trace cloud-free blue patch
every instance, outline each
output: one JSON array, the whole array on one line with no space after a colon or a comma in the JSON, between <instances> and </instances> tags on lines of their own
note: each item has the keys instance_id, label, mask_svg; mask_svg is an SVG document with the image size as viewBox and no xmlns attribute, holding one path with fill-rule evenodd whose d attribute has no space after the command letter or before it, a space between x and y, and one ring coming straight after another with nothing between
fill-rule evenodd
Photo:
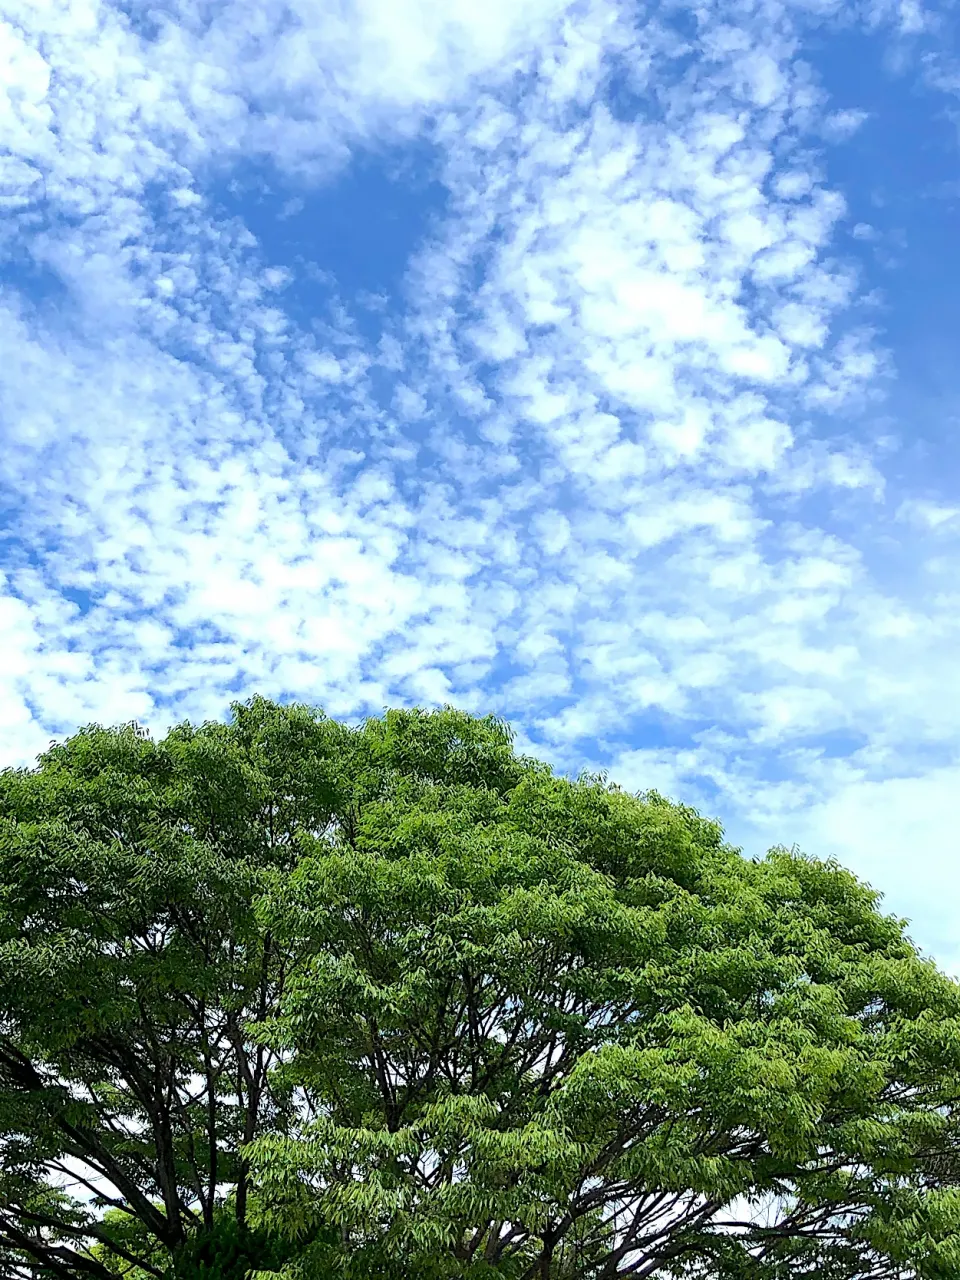
<instances>
[{"instance_id":1,"label":"cloud-free blue patch","mask_svg":"<svg viewBox=\"0 0 960 1280\"><path fill-rule=\"evenodd\" d=\"M285 296L285 307L292 316L308 324L314 316L327 313L332 296L346 301L358 326L368 337L380 332L378 317L392 312L403 300L405 275L410 259L446 208L447 192L436 176L436 153L426 141L404 147L355 153L350 165L330 182L304 190L280 185L276 174L258 166L243 166L213 190L214 201L229 216L238 216L258 239L266 264L289 268L295 280Z\"/></svg>"}]
</instances>

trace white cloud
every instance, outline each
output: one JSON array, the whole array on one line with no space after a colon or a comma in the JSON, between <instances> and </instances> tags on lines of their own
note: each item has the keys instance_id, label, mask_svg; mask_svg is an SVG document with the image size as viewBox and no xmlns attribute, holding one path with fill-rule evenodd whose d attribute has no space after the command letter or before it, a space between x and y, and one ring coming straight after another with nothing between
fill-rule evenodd
<instances>
[{"instance_id":1,"label":"white cloud","mask_svg":"<svg viewBox=\"0 0 960 1280\"><path fill-rule=\"evenodd\" d=\"M924 5L921 0L871 0L866 7L868 16L871 22L876 25L893 23L901 36L916 36L936 25L934 15Z\"/></svg>"},{"instance_id":2,"label":"white cloud","mask_svg":"<svg viewBox=\"0 0 960 1280\"><path fill-rule=\"evenodd\" d=\"M960 507L919 498L907 499L901 504L896 513L899 520L918 525L922 528L933 530L944 528L956 529L956 519L960 514Z\"/></svg>"},{"instance_id":3,"label":"white cloud","mask_svg":"<svg viewBox=\"0 0 960 1280\"><path fill-rule=\"evenodd\" d=\"M825 137L833 142L843 142L854 136L860 129L869 117L869 112L857 109L846 109L828 114L823 123L822 130Z\"/></svg>"},{"instance_id":4,"label":"white cloud","mask_svg":"<svg viewBox=\"0 0 960 1280\"><path fill-rule=\"evenodd\" d=\"M854 421L890 370L877 336L854 319L859 283L834 243L846 206L795 142L850 133L855 111L834 112L805 69L789 8L702 7L699 44L615 1L497 0L482 7L431 0L271 6L236 0L206 17L176 4L149 37L110 3L23 0L0 29L0 143L8 150L1 195L18 218L15 248L56 300L6 294L0 311L3 483L17 527L0 597L4 759L29 758L50 736L90 720L220 715L230 697L255 690L322 701L333 714L352 715L398 700L454 701L511 715L525 743L563 765L606 764L626 782L696 799L756 838L834 849L908 902L910 874L889 854L908 807L930 800L929 848L945 849L958 720L952 666L957 638L952 504L899 491L886 508L884 458ZM279 206L289 228L354 147L417 137L436 149L450 203L410 265L406 311L393 311L386 292L339 301L240 223L221 219L211 193L241 155L286 183ZM874 550L887 537L927 571L923 583L887 584ZM636 747L664 725L674 747ZM843 760L824 753L830 735L845 737Z\"/></svg>"}]
</instances>

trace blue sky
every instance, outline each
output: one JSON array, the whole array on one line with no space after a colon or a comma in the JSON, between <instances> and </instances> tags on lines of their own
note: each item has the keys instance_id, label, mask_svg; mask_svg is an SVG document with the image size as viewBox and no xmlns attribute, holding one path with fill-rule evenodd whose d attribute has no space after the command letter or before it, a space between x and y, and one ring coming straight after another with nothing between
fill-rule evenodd
<instances>
[{"instance_id":1,"label":"blue sky","mask_svg":"<svg viewBox=\"0 0 960 1280\"><path fill-rule=\"evenodd\" d=\"M779 842L841 859L880 888L924 948L960 968L956 805L960 792L960 478L957 459L960 305L957 25L954 7L911 0L635 4L634 0L226 0L222 1L4 0L0 25L0 759L15 764L83 723L213 717L250 692L307 700L350 719L393 705L451 703L508 717L521 745L566 770L602 769L631 789L652 786L717 815L749 854Z\"/></svg>"}]
</instances>

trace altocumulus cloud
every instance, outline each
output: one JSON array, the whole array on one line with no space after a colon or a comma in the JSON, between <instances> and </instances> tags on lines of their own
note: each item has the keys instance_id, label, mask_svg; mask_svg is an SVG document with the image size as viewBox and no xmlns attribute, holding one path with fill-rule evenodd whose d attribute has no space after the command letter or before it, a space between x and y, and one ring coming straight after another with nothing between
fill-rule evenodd
<instances>
[{"instance_id":1,"label":"altocumulus cloud","mask_svg":"<svg viewBox=\"0 0 960 1280\"><path fill-rule=\"evenodd\" d=\"M914 4L740 3L638 5L632 0L308 0L141 5L75 0L3 0L0 27L0 319L2 758L17 763L82 723L137 717L158 729L182 716L212 716L251 691L318 702L334 715L359 716L391 703L452 703L507 715L524 745L567 769L603 768L628 787L654 786L715 811L751 852L777 840L840 857L871 878L945 962L960 957L960 927L950 918L960 777L957 556L960 515L948 437L955 395L945 354L935 398L918 387L956 291L956 269L938 249L949 223L954 140L933 141L921 175L904 113L924 128L943 118L958 85L944 14ZM894 142L902 177L883 192Z\"/></svg>"}]
</instances>

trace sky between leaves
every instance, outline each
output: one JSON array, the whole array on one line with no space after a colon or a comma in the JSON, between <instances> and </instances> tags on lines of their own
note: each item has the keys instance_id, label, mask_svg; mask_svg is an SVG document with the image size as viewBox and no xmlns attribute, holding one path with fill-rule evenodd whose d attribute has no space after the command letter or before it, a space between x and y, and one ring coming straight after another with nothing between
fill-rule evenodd
<instances>
[{"instance_id":1,"label":"sky between leaves","mask_svg":"<svg viewBox=\"0 0 960 1280\"><path fill-rule=\"evenodd\" d=\"M451 703L511 719L520 745L570 771L600 767L628 788L653 786L719 817L748 854L780 842L841 859L872 881L941 962L959 965L960 635L960 495L956 443L960 301L957 30L953 5L906 0L714 0L703 4L546 0L0 0L0 530L0 760L17 764L82 723L140 719L158 731L182 717L212 717L255 690L352 719L390 705Z\"/></svg>"}]
</instances>

